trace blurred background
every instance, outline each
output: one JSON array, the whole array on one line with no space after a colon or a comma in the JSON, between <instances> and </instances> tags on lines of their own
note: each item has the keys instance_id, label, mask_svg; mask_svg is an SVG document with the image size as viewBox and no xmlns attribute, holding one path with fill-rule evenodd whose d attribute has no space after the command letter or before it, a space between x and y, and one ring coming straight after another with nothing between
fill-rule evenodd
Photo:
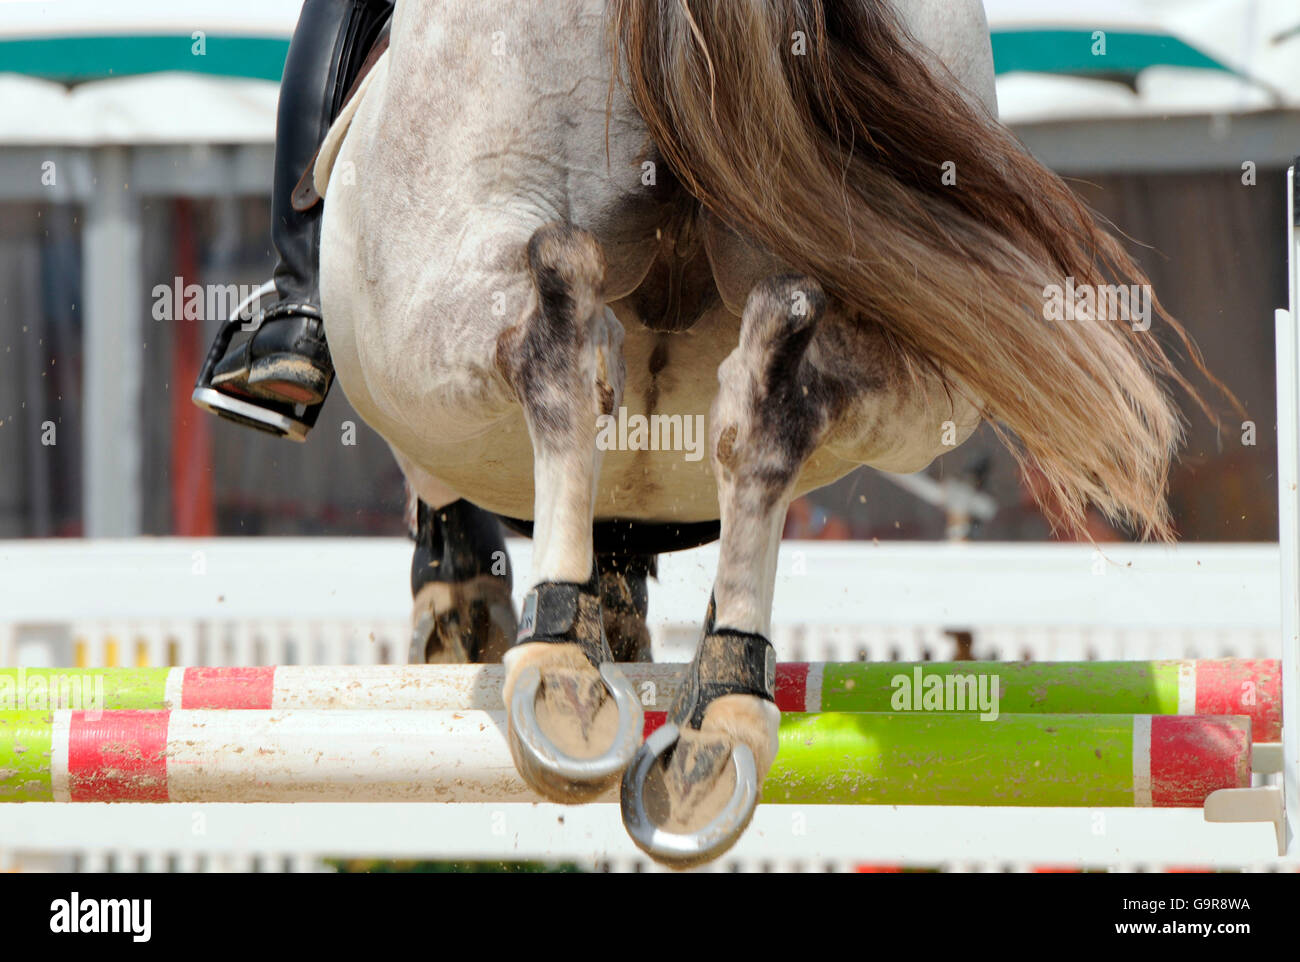
<instances>
[{"instance_id":1,"label":"blurred background","mask_svg":"<svg viewBox=\"0 0 1300 962\"><path fill-rule=\"evenodd\" d=\"M268 216L277 83L300 3L295 0L115 0L0 0L0 537L398 534L402 531L402 479L387 449L335 389L306 445L291 444L219 421L190 405L192 382L221 317L155 321L158 288L261 283L272 271ZM1273 309L1285 303L1284 172L1300 145L1300 5L1293 0L1136 0L1079 4L1051 0L988 0L1002 115L1024 142L1126 236L1164 303L1183 321L1213 368L1245 405L1253 428L1226 409L1218 425L1187 405L1189 443L1172 478L1171 497L1179 535L1191 541L1276 541ZM792 506L786 535L799 538L1035 541L1053 538L1052 524L988 429L924 473L899 483L865 468ZM1095 517L1089 531L1098 541L1131 537ZM342 447L350 421L356 446Z\"/></svg>"}]
</instances>

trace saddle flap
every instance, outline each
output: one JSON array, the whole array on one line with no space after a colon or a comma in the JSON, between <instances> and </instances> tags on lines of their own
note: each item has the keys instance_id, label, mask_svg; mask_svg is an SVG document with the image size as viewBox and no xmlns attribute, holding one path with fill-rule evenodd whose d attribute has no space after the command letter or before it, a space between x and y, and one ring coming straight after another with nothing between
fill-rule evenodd
<instances>
[{"instance_id":1,"label":"saddle flap","mask_svg":"<svg viewBox=\"0 0 1300 962\"><path fill-rule=\"evenodd\" d=\"M294 208L301 210L308 209L325 196L338 155L355 114L377 77L386 72L388 55L386 48L365 75L330 127L317 153L313 163L304 174L293 192L292 201Z\"/></svg>"}]
</instances>

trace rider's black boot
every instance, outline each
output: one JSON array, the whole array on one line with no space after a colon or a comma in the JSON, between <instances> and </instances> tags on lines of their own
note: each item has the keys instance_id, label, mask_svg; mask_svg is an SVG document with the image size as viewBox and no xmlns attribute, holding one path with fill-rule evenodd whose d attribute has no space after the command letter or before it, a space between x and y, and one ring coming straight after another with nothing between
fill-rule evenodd
<instances>
[{"instance_id":1,"label":"rider's black boot","mask_svg":"<svg viewBox=\"0 0 1300 962\"><path fill-rule=\"evenodd\" d=\"M321 204L299 211L292 202L295 187L306 170L391 12L392 0L306 0L291 42L281 84L278 110L273 195L272 241L279 258L274 277L275 303L261 312L252 335L231 349L231 342L240 325L238 318L226 323L209 352L194 393L194 402L222 416L279 435L302 440L313 424L333 380L334 372L319 310L318 253Z\"/></svg>"}]
</instances>

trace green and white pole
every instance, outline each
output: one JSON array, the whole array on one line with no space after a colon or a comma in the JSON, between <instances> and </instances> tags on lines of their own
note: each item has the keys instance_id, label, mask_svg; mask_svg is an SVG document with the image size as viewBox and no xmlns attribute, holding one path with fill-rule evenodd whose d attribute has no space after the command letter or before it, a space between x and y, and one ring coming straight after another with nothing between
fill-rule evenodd
<instances>
[{"instance_id":1,"label":"green and white pole","mask_svg":"<svg viewBox=\"0 0 1300 962\"><path fill-rule=\"evenodd\" d=\"M347 801L518 802L541 801L518 777L507 746L503 711L246 710L0 711L0 802L343 802ZM1250 720L1242 717L1201 716L1005 714L990 722L969 713L786 713L781 724L781 747L761 796L768 803L1044 806L1200 806L1211 791L1250 785ZM664 722L663 712L647 712L647 733Z\"/></svg>"},{"instance_id":2,"label":"green and white pole","mask_svg":"<svg viewBox=\"0 0 1300 962\"><path fill-rule=\"evenodd\" d=\"M782 712L849 712L960 711L988 714L983 705L996 689L996 710L1008 714L1240 715L1251 718L1255 742L1280 742L1281 717L1280 669L1277 660L1227 660L1126 662L784 663L777 666L776 699ZM226 709L502 710L503 669L498 665L440 665L436 666L387 666L35 669L0 669L0 710L104 709L183 710ZM637 689L647 710L666 710L675 697L684 666L673 664L630 664L622 667Z\"/></svg>"}]
</instances>

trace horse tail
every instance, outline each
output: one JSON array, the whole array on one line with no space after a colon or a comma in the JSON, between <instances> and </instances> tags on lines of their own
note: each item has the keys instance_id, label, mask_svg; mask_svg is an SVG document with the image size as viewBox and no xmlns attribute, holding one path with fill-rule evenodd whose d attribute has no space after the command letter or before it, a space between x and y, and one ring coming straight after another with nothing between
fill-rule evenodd
<instances>
[{"instance_id":1,"label":"horse tail","mask_svg":"<svg viewBox=\"0 0 1300 962\"><path fill-rule=\"evenodd\" d=\"M718 218L819 282L858 322L882 328L909 377L931 368L978 405L1023 466L1036 465L1065 525L1081 530L1089 502L1148 537L1173 537L1165 493L1172 455L1183 438L1183 421L1167 390L1178 383L1210 414L1205 401L1175 368L1151 330L1135 330L1130 318L1096 319L1082 302L1084 319L1052 318L1056 291L1136 292L1151 317L1170 327L1199 370L1219 388L1180 326L1162 309L1141 269L1070 191L978 103L955 90L955 81L906 34L887 2L824 3L820 0L610 0L613 55L656 145L687 189Z\"/></svg>"}]
</instances>

